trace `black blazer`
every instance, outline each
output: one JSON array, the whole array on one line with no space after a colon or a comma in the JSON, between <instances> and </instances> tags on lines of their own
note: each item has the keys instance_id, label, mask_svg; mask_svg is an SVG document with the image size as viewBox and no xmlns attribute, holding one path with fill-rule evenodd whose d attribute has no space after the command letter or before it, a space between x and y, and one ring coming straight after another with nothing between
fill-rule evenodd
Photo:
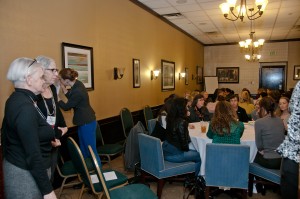
<instances>
[{"instance_id":1,"label":"black blazer","mask_svg":"<svg viewBox=\"0 0 300 199\"><path fill-rule=\"evenodd\" d=\"M239 120L239 121L244 122L248 122L249 120L248 116L244 108L243 108L239 106L238 107L237 113Z\"/></svg>"},{"instance_id":2,"label":"black blazer","mask_svg":"<svg viewBox=\"0 0 300 199\"><path fill-rule=\"evenodd\" d=\"M91 106L90 106L88 93L84 85L81 81L77 80L76 80L74 84L71 88L66 94L66 97L69 99L66 103L61 100L58 102L60 107L65 111L69 110L73 108L74 112L73 120L73 124L80 126L94 121L96 120L95 113Z\"/></svg>"}]
</instances>

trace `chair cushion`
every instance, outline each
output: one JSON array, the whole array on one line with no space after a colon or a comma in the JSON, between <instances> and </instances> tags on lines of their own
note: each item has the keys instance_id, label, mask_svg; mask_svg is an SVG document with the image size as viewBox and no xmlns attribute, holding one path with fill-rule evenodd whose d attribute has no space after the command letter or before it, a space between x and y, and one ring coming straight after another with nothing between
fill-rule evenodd
<instances>
[{"instance_id":1,"label":"chair cushion","mask_svg":"<svg viewBox=\"0 0 300 199\"><path fill-rule=\"evenodd\" d=\"M106 155L113 154L111 155L119 153L123 151L123 146L119 144L107 144L97 147L97 150L98 154L108 154Z\"/></svg>"},{"instance_id":2,"label":"chair cushion","mask_svg":"<svg viewBox=\"0 0 300 199\"><path fill-rule=\"evenodd\" d=\"M277 184L280 184L281 174L280 170L268 169L259 165L260 164L254 163L250 163L249 169L249 173L250 173L256 176L260 177Z\"/></svg>"},{"instance_id":3,"label":"chair cushion","mask_svg":"<svg viewBox=\"0 0 300 199\"><path fill-rule=\"evenodd\" d=\"M114 171L116 173L117 179L108 181L106 181L106 184L108 188L109 189L113 187L115 187L123 184L127 182L128 180L127 176L126 176L123 174L119 172L114 170L109 170L109 169L107 170L103 170L103 173L110 172L110 171ZM95 183L94 186L94 187L97 192L101 192L102 190L102 185L100 181L100 180L99 178L99 183Z\"/></svg>"},{"instance_id":4,"label":"chair cushion","mask_svg":"<svg viewBox=\"0 0 300 199\"><path fill-rule=\"evenodd\" d=\"M119 198L126 199L142 199L140 198L147 199L156 199L157 197L150 188L142 184L132 184L110 191L110 198L113 199L121 199Z\"/></svg>"},{"instance_id":5,"label":"chair cushion","mask_svg":"<svg viewBox=\"0 0 300 199\"><path fill-rule=\"evenodd\" d=\"M188 162L176 163L172 162L164 161L165 169L155 172L150 172L142 168L145 172L149 173L159 179L171 177L188 173L192 173L195 172L195 163L193 162Z\"/></svg>"}]
</instances>

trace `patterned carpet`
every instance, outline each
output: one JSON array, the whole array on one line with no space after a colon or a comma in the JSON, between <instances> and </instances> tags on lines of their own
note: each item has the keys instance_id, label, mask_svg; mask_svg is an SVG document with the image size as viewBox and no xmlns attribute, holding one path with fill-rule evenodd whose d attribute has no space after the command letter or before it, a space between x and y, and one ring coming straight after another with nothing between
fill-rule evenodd
<instances>
[{"instance_id":1,"label":"patterned carpet","mask_svg":"<svg viewBox=\"0 0 300 199\"><path fill-rule=\"evenodd\" d=\"M187 192L184 193L184 189L182 183L176 182L171 183L173 184L166 183L163 189L163 191L161 199L183 199L183 195L187 196ZM122 157L118 157L113 160L111 166L112 164L112 169L116 170L123 173L129 177L127 178L129 178L133 177L133 173L131 172L124 171L123 165L123 161ZM64 190L60 198L63 199L77 199L79 194L79 189L67 188L69 189L64 189ZM262 196L261 194L253 194L253 196L247 198L256 199L279 199L281 198L279 194L275 193L271 190L267 190L266 196ZM225 193L221 193L216 197L213 198L220 199L231 199L231 197ZM85 192L82 198L83 199L92 199L97 198L88 192ZM150 188L154 191L152 192L156 193L156 183L154 182L150 182ZM194 199L194 195L190 195L189 199ZM107 164L102 167L107 168ZM57 194L58 190L56 190Z\"/></svg>"}]
</instances>

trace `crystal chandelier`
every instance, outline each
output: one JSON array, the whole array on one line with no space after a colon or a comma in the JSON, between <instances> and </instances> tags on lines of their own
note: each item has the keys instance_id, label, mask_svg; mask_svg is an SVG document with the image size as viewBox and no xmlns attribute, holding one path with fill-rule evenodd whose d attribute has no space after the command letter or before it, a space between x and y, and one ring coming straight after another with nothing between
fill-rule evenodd
<instances>
[{"instance_id":1,"label":"crystal chandelier","mask_svg":"<svg viewBox=\"0 0 300 199\"><path fill-rule=\"evenodd\" d=\"M261 49L263 45L265 40L263 39L259 39L256 41L254 41L254 38L255 30L253 30L253 27L252 22L251 20L250 33L250 39L246 39L245 41L240 41L239 44L242 51L246 53L245 55L245 59L248 61L259 61L261 57L260 53L259 55L259 50Z\"/></svg>"},{"instance_id":2,"label":"crystal chandelier","mask_svg":"<svg viewBox=\"0 0 300 199\"><path fill-rule=\"evenodd\" d=\"M257 8L256 11L253 7L251 8L247 8L247 5L246 0L240 0L240 5L237 5L236 7L236 1L238 0L227 0L227 3L223 3L219 5L220 9L221 9L223 14L225 18L231 21L235 21L239 19L242 21L246 15L249 20L254 20L262 16L268 2L268 0L256 0L255 3ZM247 9L248 10L251 12L251 13L249 16ZM237 11L237 15L234 11L235 8ZM231 12L230 18L228 18L228 17ZM252 14L253 11L255 13L253 14Z\"/></svg>"}]
</instances>

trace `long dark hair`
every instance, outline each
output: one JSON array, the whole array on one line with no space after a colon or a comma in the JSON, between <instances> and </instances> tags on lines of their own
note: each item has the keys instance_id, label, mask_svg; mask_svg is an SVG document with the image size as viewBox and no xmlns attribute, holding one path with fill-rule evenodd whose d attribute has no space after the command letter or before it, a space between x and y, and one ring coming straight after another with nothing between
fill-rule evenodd
<instances>
[{"instance_id":1,"label":"long dark hair","mask_svg":"<svg viewBox=\"0 0 300 199\"><path fill-rule=\"evenodd\" d=\"M237 123L237 116L236 111L234 111L229 102L225 101L219 101L216 106L214 115L213 116L211 122L211 127L213 131L220 135L229 134L230 134L230 124L233 123Z\"/></svg>"},{"instance_id":2,"label":"long dark hair","mask_svg":"<svg viewBox=\"0 0 300 199\"><path fill-rule=\"evenodd\" d=\"M62 69L59 73L59 75L63 78L61 79L65 79L63 80L67 79L71 81L74 81L78 76L78 72L70 68L66 68Z\"/></svg>"},{"instance_id":3,"label":"long dark hair","mask_svg":"<svg viewBox=\"0 0 300 199\"><path fill-rule=\"evenodd\" d=\"M185 98L179 97L181 98L176 98L172 100L171 106L166 118L167 124L167 129L173 128L175 123L180 119L185 119L187 111L186 104L187 106L187 101Z\"/></svg>"},{"instance_id":4,"label":"long dark hair","mask_svg":"<svg viewBox=\"0 0 300 199\"><path fill-rule=\"evenodd\" d=\"M274 99L272 97L266 96L268 97L263 97L259 102L259 107L265 109L268 115L269 114L272 116L270 117L275 117L275 114L274 113L276 105ZM261 114L260 112L260 116L264 117ZM261 112L261 109L260 110Z\"/></svg>"}]
</instances>

